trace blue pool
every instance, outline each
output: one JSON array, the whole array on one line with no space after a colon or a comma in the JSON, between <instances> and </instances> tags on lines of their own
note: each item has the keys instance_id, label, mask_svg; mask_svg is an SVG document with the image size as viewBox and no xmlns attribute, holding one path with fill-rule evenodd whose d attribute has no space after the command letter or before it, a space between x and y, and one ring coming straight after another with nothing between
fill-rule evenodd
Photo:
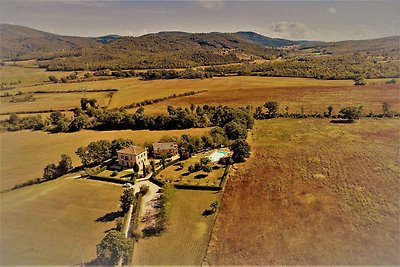
<instances>
[{"instance_id":1,"label":"blue pool","mask_svg":"<svg viewBox=\"0 0 400 267\"><path fill-rule=\"evenodd\" d=\"M219 151L215 151L210 155L208 157L209 159L214 162L217 162L222 158L228 155L228 153L227 152Z\"/></svg>"}]
</instances>

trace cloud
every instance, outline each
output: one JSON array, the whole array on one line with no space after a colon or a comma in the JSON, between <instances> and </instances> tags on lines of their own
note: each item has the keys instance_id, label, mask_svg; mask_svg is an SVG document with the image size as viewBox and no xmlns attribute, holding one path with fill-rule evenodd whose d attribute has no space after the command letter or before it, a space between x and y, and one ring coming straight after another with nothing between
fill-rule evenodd
<instances>
[{"instance_id":1,"label":"cloud","mask_svg":"<svg viewBox=\"0 0 400 267\"><path fill-rule=\"evenodd\" d=\"M334 7L330 7L325 11L331 14L336 14L336 8Z\"/></svg>"},{"instance_id":2,"label":"cloud","mask_svg":"<svg viewBox=\"0 0 400 267\"><path fill-rule=\"evenodd\" d=\"M294 22L282 21L280 22L272 23L269 28L271 35L274 35L274 37L290 38L295 39L301 39L306 38L311 35L313 34L313 32L306 24L299 22Z\"/></svg>"},{"instance_id":3,"label":"cloud","mask_svg":"<svg viewBox=\"0 0 400 267\"><path fill-rule=\"evenodd\" d=\"M219 9L223 7L225 5L224 0L197 0L196 2L201 6L207 9Z\"/></svg>"}]
</instances>

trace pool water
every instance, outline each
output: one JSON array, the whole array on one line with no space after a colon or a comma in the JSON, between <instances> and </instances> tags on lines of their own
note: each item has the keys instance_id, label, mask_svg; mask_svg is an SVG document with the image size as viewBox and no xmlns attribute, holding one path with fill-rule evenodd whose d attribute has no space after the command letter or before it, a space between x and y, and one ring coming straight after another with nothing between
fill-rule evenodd
<instances>
[{"instance_id":1,"label":"pool water","mask_svg":"<svg viewBox=\"0 0 400 267\"><path fill-rule=\"evenodd\" d=\"M214 152L208 157L211 161L215 162L219 162L220 159L228 155L228 153L226 152L220 151L216 151Z\"/></svg>"}]
</instances>

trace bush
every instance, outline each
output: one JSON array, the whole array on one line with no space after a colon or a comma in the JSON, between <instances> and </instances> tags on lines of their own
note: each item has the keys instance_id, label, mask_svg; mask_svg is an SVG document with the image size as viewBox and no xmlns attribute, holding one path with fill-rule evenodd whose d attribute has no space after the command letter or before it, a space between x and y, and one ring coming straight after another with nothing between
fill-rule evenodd
<instances>
[{"instance_id":1,"label":"bush","mask_svg":"<svg viewBox=\"0 0 400 267\"><path fill-rule=\"evenodd\" d=\"M206 164L210 163L211 160L207 157L204 157L200 159L200 163L203 165L208 165Z\"/></svg>"},{"instance_id":2,"label":"bush","mask_svg":"<svg viewBox=\"0 0 400 267\"><path fill-rule=\"evenodd\" d=\"M204 165L202 168L203 171L209 173L213 170L212 169L210 166Z\"/></svg>"},{"instance_id":3,"label":"bush","mask_svg":"<svg viewBox=\"0 0 400 267\"><path fill-rule=\"evenodd\" d=\"M114 177L118 175L118 171L114 170L111 175L111 177Z\"/></svg>"}]
</instances>

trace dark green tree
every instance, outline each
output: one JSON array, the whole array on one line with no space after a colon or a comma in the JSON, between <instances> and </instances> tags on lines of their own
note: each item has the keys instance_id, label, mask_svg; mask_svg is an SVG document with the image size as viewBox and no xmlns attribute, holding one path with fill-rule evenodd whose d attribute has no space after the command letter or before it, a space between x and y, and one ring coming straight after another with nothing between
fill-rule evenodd
<instances>
[{"instance_id":1,"label":"dark green tree","mask_svg":"<svg viewBox=\"0 0 400 267\"><path fill-rule=\"evenodd\" d=\"M55 178L58 177L59 173L59 169L58 168L55 164L50 164L46 166L44 170L43 177L46 180L50 180Z\"/></svg>"},{"instance_id":2,"label":"dark green tree","mask_svg":"<svg viewBox=\"0 0 400 267\"><path fill-rule=\"evenodd\" d=\"M120 204L121 210L125 213L129 210L130 206L133 202L134 198L134 190L131 188L123 190L123 193L120 198Z\"/></svg>"},{"instance_id":3,"label":"dark green tree","mask_svg":"<svg viewBox=\"0 0 400 267\"><path fill-rule=\"evenodd\" d=\"M224 126L225 135L231 140L241 139L245 139L247 136L247 128L244 124L236 122L237 121L231 121Z\"/></svg>"},{"instance_id":4,"label":"dark green tree","mask_svg":"<svg viewBox=\"0 0 400 267\"><path fill-rule=\"evenodd\" d=\"M361 117L362 110L363 108L362 106L356 107L357 106L353 106L351 107L346 107L342 109L339 111L339 115L344 119L346 119L349 123L353 122Z\"/></svg>"},{"instance_id":5,"label":"dark green tree","mask_svg":"<svg viewBox=\"0 0 400 267\"><path fill-rule=\"evenodd\" d=\"M331 118L333 110L333 106L331 105L330 104L327 108L328 112L327 114L329 118L330 116Z\"/></svg>"},{"instance_id":6,"label":"dark green tree","mask_svg":"<svg viewBox=\"0 0 400 267\"><path fill-rule=\"evenodd\" d=\"M244 162L246 158L248 158L250 155L250 150L251 150L250 146L245 140L241 139L236 139L231 146L231 149L233 152L232 158L234 162Z\"/></svg>"},{"instance_id":7,"label":"dark green tree","mask_svg":"<svg viewBox=\"0 0 400 267\"><path fill-rule=\"evenodd\" d=\"M68 173L73 168L72 165L72 161L71 157L65 154L62 154L61 156L61 160L58 165L58 169L61 175L64 174Z\"/></svg>"},{"instance_id":8,"label":"dark green tree","mask_svg":"<svg viewBox=\"0 0 400 267\"><path fill-rule=\"evenodd\" d=\"M110 230L100 243L96 246L97 254L97 258L98 262L102 265L107 265L109 266L116 265L121 258L126 258L131 253L133 244L131 240L126 238L121 232L114 230Z\"/></svg>"},{"instance_id":9,"label":"dark green tree","mask_svg":"<svg viewBox=\"0 0 400 267\"><path fill-rule=\"evenodd\" d=\"M278 109L279 106L277 102L269 101L264 104L264 106L267 110L268 111L268 115L270 118L275 117L276 117Z\"/></svg>"}]
</instances>

